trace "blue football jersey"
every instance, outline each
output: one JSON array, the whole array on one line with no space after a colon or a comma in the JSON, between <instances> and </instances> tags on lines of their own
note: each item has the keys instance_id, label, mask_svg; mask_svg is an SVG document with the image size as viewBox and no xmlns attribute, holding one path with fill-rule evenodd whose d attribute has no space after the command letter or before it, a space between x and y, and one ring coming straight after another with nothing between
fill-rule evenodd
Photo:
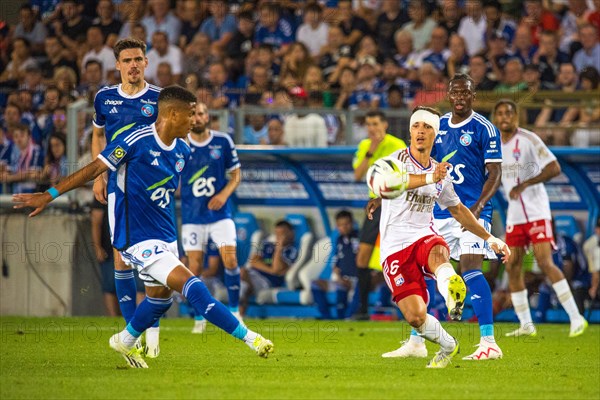
<instances>
[{"instance_id":1,"label":"blue football jersey","mask_svg":"<svg viewBox=\"0 0 600 400\"><path fill-rule=\"evenodd\" d=\"M228 181L225 173L241 167L234 144L230 137L225 133L210 130L210 138L201 143L196 141L189 134L188 141L192 152L187 162L187 167L182 176L181 198L182 202L182 224L208 224L231 217L229 200L220 210L208 210L208 204L211 198L225 187Z\"/></svg>"},{"instance_id":2,"label":"blue football jersey","mask_svg":"<svg viewBox=\"0 0 600 400\"><path fill-rule=\"evenodd\" d=\"M265 263L269 265L273 265L273 259L275 252L276 244L272 242L264 242L260 250L260 255ZM282 259L289 267L297 260L299 253L294 244L291 244L282 249ZM279 287L284 285L285 281L285 276L271 274L263 271L257 270L261 275L268 279L272 287Z\"/></svg>"},{"instance_id":3,"label":"blue football jersey","mask_svg":"<svg viewBox=\"0 0 600 400\"><path fill-rule=\"evenodd\" d=\"M432 157L439 162L446 161L452 164L451 176L454 184L454 188L462 203L470 207L478 200L487 179L486 162L502 162L500 135L498 129L485 117L473 111L470 117L458 124L451 124L451 113L447 113L440 118L440 129L432 151ZM451 218L451 214L447 209L443 210L436 204L434 210L434 218L439 219ZM480 217L490 222L492 217L492 205L490 200L482 211Z\"/></svg>"},{"instance_id":4,"label":"blue football jersey","mask_svg":"<svg viewBox=\"0 0 600 400\"><path fill-rule=\"evenodd\" d=\"M183 139L177 139L169 147L160 140L154 124L140 128L109 144L98 157L108 165L116 179L113 247L123 250L145 240L159 240L169 243L177 240L177 229L171 204L174 200L174 194L179 184L180 177L190 153L189 147Z\"/></svg>"}]
</instances>

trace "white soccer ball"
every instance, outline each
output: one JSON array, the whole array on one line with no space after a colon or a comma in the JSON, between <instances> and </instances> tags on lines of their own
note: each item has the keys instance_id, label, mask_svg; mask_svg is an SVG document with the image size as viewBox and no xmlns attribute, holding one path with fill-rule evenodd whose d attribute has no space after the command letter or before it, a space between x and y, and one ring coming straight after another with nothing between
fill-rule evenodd
<instances>
[{"instance_id":1,"label":"white soccer ball","mask_svg":"<svg viewBox=\"0 0 600 400\"><path fill-rule=\"evenodd\" d=\"M405 192L408 182L408 174L400 161L392 157L388 156L377 160L368 170L366 176L367 185L376 196L385 199L393 199L398 197Z\"/></svg>"}]
</instances>

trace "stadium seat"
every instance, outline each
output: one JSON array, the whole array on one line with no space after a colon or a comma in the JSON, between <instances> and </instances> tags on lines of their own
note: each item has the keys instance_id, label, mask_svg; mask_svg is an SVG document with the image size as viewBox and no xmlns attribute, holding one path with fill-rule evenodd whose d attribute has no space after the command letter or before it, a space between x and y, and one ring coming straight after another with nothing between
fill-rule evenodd
<instances>
[{"instance_id":1,"label":"stadium seat","mask_svg":"<svg viewBox=\"0 0 600 400\"><path fill-rule=\"evenodd\" d=\"M564 235L573 239L577 243L581 244L582 240L582 233L575 218L571 215L555 215L554 218L555 227L556 231Z\"/></svg>"},{"instance_id":2,"label":"stadium seat","mask_svg":"<svg viewBox=\"0 0 600 400\"><path fill-rule=\"evenodd\" d=\"M313 234L310 229L308 222L305 216L301 214L289 214L284 218L294 226L295 236L295 243L299 253L296 261L290 268L285 277L286 285L289 290L295 290L300 288L301 286L298 276L299 271L306 263L310 256L310 251L313 239Z\"/></svg>"},{"instance_id":3,"label":"stadium seat","mask_svg":"<svg viewBox=\"0 0 600 400\"><path fill-rule=\"evenodd\" d=\"M311 283L320 277L327 264L331 264L333 257L335 253L332 244L332 238L326 237L319 240L313 245L312 256L303 267L302 266L298 274L298 277L302 287L300 295L300 304L312 304L313 302L311 287ZM331 272L331 266L329 268Z\"/></svg>"},{"instance_id":4,"label":"stadium seat","mask_svg":"<svg viewBox=\"0 0 600 400\"><path fill-rule=\"evenodd\" d=\"M235 227L236 225L237 243L237 252L238 264L242 266L246 265L250 255L257 251L260 245L260 241L263 235L259 228L257 221L254 215L250 213L237 213L234 217Z\"/></svg>"}]
</instances>

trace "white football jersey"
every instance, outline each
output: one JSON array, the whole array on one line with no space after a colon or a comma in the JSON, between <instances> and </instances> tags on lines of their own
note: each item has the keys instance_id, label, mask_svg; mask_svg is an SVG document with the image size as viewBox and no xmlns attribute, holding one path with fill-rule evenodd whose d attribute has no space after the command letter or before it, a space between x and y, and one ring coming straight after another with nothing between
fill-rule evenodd
<instances>
[{"instance_id":1,"label":"white football jersey","mask_svg":"<svg viewBox=\"0 0 600 400\"><path fill-rule=\"evenodd\" d=\"M541 220L551 220L551 214L548 196L543 183L539 183L526 188L517 200L510 200L509 195L510 191L518 184L540 174L543 168L556 159L540 138L535 133L518 127L516 134L507 142L502 144L502 153L503 157L502 168L502 185L508 201L507 225L516 225Z\"/></svg>"},{"instance_id":2,"label":"white football jersey","mask_svg":"<svg viewBox=\"0 0 600 400\"><path fill-rule=\"evenodd\" d=\"M381 207L380 232L380 260L382 264L388 256L408 247L421 238L434 234L439 234L433 225L433 211L436 201L442 209L460 204L460 200L454 190L451 179L449 176L446 180L407 191L397 198L389 200L383 199ZM408 148L391 153L390 157L397 158L409 174L421 174L430 173L434 171L438 163L431 158L429 167L425 168L412 157Z\"/></svg>"}]
</instances>

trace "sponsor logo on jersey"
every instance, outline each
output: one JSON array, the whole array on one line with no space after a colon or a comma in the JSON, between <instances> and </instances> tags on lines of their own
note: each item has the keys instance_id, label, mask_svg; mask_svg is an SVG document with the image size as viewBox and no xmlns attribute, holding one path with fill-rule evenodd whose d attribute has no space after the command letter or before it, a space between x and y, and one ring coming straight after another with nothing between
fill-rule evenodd
<instances>
[{"instance_id":1,"label":"sponsor logo on jersey","mask_svg":"<svg viewBox=\"0 0 600 400\"><path fill-rule=\"evenodd\" d=\"M400 275L397 276L394 281L396 286L402 286L405 281L405 280L401 273Z\"/></svg>"},{"instance_id":2,"label":"sponsor logo on jersey","mask_svg":"<svg viewBox=\"0 0 600 400\"><path fill-rule=\"evenodd\" d=\"M472 142L472 138L470 134L468 133L463 133L463 135L461 135L460 140L461 145L465 146L469 146ZM463 130L462 132L464 132Z\"/></svg>"},{"instance_id":3,"label":"sponsor logo on jersey","mask_svg":"<svg viewBox=\"0 0 600 400\"><path fill-rule=\"evenodd\" d=\"M215 160L216 160L220 159L221 155L221 150L219 149L211 149L210 152L210 157Z\"/></svg>"},{"instance_id":4,"label":"sponsor logo on jersey","mask_svg":"<svg viewBox=\"0 0 600 400\"><path fill-rule=\"evenodd\" d=\"M157 103L157 102L150 100L141 99L140 102L145 104L156 105Z\"/></svg>"},{"instance_id":5,"label":"sponsor logo on jersey","mask_svg":"<svg viewBox=\"0 0 600 400\"><path fill-rule=\"evenodd\" d=\"M182 159L178 159L175 165L177 172L181 172L183 169L185 165L185 161Z\"/></svg>"},{"instance_id":6,"label":"sponsor logo on jersey","mask_svg":"<svg viewBox=\"0 0 600 400\"><path fill-rule=\"evenodd\" d=\"M121 105L123 104L123 100L112 100L108 99L103 103L106 105Z\"/></svg>"},{"instance_id":7,"label":"sponsor logo on jersey","mask_svg":"<svg viewBox=\"0 0 600 400\"><path fill-rule=\"evenodd\" d=\"M149 152L152 156L157 157L161 155L161 152L157 151L149 150Z\"/></svg>"},{"instance_id":8,"label":"sponsor logo on jersey","mask_svg":"<svg viewBox=\"0 0 600 400\"><path fill-rule=\"evenodd\" d=\"M440 130L439 132L438 130L438 135L446 135L447 133L447 131L444 131Z\"/></svg>"},{"instance_id":9,"label":"sponsor logo on jersey","mask_svg":"<svg viewBox=\"0 0 600 400\"><path fill-rule=\"evenodd\" d=\"M147 249L142 252L142 257L146 259L150 257L152 254L152 250L148 249Z\"/></svg>"},{"instance_id":10,"label":"sponsor logo on jersey","mask_svg":"<svg viewBox=\"0 0 600 400\"><path fill-rule=\"evenodd\" d=\"M519 148L514 148L513 151L513 158L518 162L520 158L521 154L521 152Z\"/></svg>"},{"instance_id":11,"label":"sponsor logo on jersey","mask_svg":"<svg viewBox=\"0 0 600 400\"><path fill-rule=\"evenodd\" d=\"M109 161L114 164L118 164L119 162L127 153L121 146L117 146L110 154L108 158Z\"/></svg>"},{"instance_id":12,"label":"sponsor logo on jersey","mask_svg":"<svg viewBox=\"0 0 600 400\"><path fill-rule=\"evenodd\" d=\"M147 117L151 117L154 113L154 108L152 105L146 104L143 107L142 105L141 111L142 115L146 116Z\"/></svg>"}]
</instances>

